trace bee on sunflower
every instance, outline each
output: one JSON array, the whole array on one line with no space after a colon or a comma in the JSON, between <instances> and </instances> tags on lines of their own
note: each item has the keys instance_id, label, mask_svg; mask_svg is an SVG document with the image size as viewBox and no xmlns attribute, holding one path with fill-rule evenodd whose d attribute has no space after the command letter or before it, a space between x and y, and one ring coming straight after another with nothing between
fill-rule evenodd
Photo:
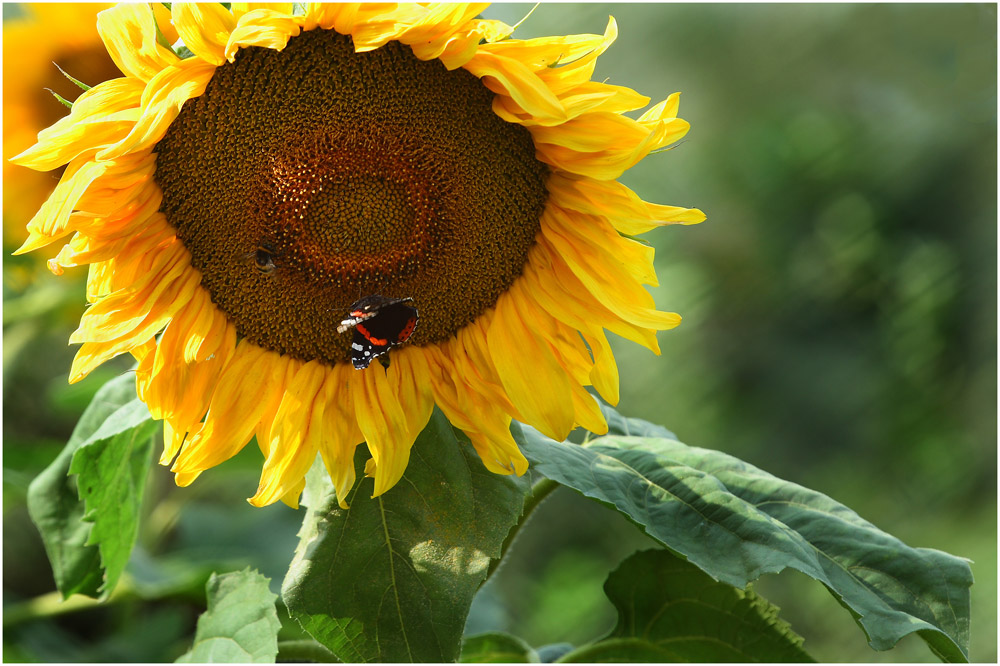
<instances>
[{"instance_id":1,"label":"bee on sunflower","mask_svg":"<svg viewBox=\"0 0 1000 666\"><path fill-rule=\"evenodd\" d=\"M490 472L524 474L528 464L509 432L514 418L560 441L577 425L600 434L608 428L588 385L613 405L618 401L618 374L606 330L658 352L655 333L678 325L680 316L658 310L643 285L656 285L652 249L630 237L664 224L702 222L701 210L647 203L615 179L651 152L679 141L690 125L678 117L679 94L672 95L633 119L623 114L648 106L650 99L628 88L590 80L597 59L617 37L613 18L604 34L517 40L503 22L476 18L486 5L311 4L296 12L290 4L123 4L98 14L98 34L123 75L94 86L13 162L42 172L66 166L58 185L29 223L20 254L66 240L51 269L89 264L88 308L70 342L81 344L69 376L75 382L112 357L128 352L137 359L137 391L165 432L162 457L182 487L235 454L255 437L266 459L252 505L298 502L308 468L320 454L342 505L355 481L354 449L366 442L376 496L394 487L406 469L411 447L437 405L469 438Z\"/></svg>"}]
</instances>

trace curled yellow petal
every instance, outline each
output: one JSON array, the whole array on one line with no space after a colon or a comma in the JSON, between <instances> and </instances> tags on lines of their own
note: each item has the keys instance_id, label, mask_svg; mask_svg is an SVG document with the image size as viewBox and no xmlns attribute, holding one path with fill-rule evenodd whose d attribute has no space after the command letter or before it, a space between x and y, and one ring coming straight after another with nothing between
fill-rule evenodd
<instances>
[{"instance_id":1,"label":"curled yellow petal","mask_svg":"<svg viewBox=\"0 0 1000 666\"><path fill-rule=\"evenodd\" d=\"M496 315L489 330L487 339L492 359L504 387L512 402L531 424L548 436L559 441L566 438L573 426L573 409L570 397L569 381L544 341L540 339L522 318L515 285L511 290L501 296L496 307Z\"/></svg>"},{"instance_id":2,"label":"curled yellow petal","mask_svg":"<svg viewBox=\"0 0 1000 666\"><path fill-rule=\"evenodd\" d=\"M261 393L260 386L284 386L288 358L276 357L243 339L237 347L227 366L227 371L221 378L213 393L208 414L202 428L187 442L171 468L176 473L189 473L209 468L235 455L248 443L263 413L270 408L276 409L283 392L272 390Z\"/></svg>"},{"instance_id":3,"label":"curled yellow petal","mask_svg":"<svg viewBox=\"0 0 1000 666\"><path fill-rule=\"evenodd\" d=\"M281 51L285 47L290 37L299 34L300 29L290 13L284 13L269 9L262 8L253 10L241 16L237 25L230 35L224 53L226 59L232 62L238 49L250 46L257 46Z\"/></svg>"},{"instance_id":4,"label":"curled yellow petal","mask_svg":"<svg viewBox=\"0 0 1000 666\"><path fill-rule=\"evenodd\" d=\"M151 147L164 136L169 125L179 113L182 106L187 100L202 94L215 69L215 65L195 59L188 59L174 66L163 69L150 80L142 97L142 112L134 127L125 138L99 152L97 156L99 160L111 160L131 152L141 151Z\"/></svg>"},{"instance_id":5,"label":"curled yellow petal","mask_svg":"<svg viewBox=\"0 0 1000 666\"><path fill-rule=\"evenodd\" d=\"M495 92L508 96L520 107L534 116L563 120L567 119L565 110L556 96L538 78L528 67L513 59L480 51L463 67L483 80L484 85Z\"/></svg>"},{"instance_id":6,"label":"curled yellow petal","mask_svg":"<svg viewBox=\"0 0 1000 666\"><path fill-rule=\"evenodd\" d=\"M270 436L269 454L265 462L257 493L247 501L256 506L264 506L301 490L301 484L318 451L319 440L324 430L322 423L328 400L324 394L325 368L317 360L302 365L287 387L275 417Z\"/></svg>"},{"instance_id":7,"label":"curled yellow petal","mask_svg":"<svg viewBox=\"0 0 1000 666\"><path fill-rule=\"evenodd\" d=\"M223 64L226 59L226 46L236 25L236 20L230 11L218 4L212 3L181 2L173 4L171 9L173 22L182 41L200 59L217 66Z\"/></svg>"},{"instance_id":8,"label":"curled yellow petal","mask_svg":"<svg viewBox=\"0 0 1000 666\"><path fill-rule=\"evenodd\" d=\"M146 81L150 80L164 68L176 64L179 60L171 50L158 43L156 31L156 19L149 4L124 3L98 13L97 29L114 62L124 74Z\"/></svg>"},{"instance_id":9,"label":"curled yellow petal","mask_svg":"<svg viewBox=\"0 0 1000 666\"><path fill-rule=\"evenodd\" d=\"M355 413L358 425L365 438L370 452L377 466L373 496L378 496L390 489L402 476L409 458L410 448L418 433L408 431L406 414L386 376L385 371L380 364L374 363L364 370L356 372L351 378L349 384L355 398Z\"/></svg>"}]
</instances>

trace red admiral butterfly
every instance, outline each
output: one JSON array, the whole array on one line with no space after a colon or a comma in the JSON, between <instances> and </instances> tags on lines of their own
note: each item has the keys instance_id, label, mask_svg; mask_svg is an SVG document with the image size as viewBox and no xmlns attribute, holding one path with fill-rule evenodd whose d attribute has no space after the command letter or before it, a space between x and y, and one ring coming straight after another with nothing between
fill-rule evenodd
<instances>
[{"instance_id":1,"label":"red admiral butterfly","mask_svg":"<svg viewBox=\"0 0 1000 666\"><path fill-rule=\"evenodd\" d=\"M373 359L387 352L391 347L401 344L412 336L418 321L418 310L411 305L412 298L401 299L384 297L379 295L370 295L359 300L351 306L348 318L344 319L338 327L337 332L342 333L351 327L355 328L352 344L352 361L355 369L366 369Z\"/></svg>"}]
</instances>

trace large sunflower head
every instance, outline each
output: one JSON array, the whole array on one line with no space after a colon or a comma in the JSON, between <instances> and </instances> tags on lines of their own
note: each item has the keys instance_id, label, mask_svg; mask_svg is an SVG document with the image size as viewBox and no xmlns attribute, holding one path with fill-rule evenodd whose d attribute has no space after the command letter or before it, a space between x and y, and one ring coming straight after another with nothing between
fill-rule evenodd
<instances>
[{"instance_id":1,"label":"large sunflower head","mask_svg":"<svg viewBox=\"0 0 1000 666\"><path fill-rule=\"evenodd\" d=\"M90 89L15 162L42 171L68 165L58 187L31 221L23 252L69 238L50 266L89 265L88 308L71 340L81 345L69 378L74 382L113 356L129 351L138 359L138 393L164 425L164 455L181 486L236 453L255 436L266 459L253 505L297 501L308 469L319 452L342 502L354 482L354 448L367 442L376 495L401 479L413 443L436 404L470 439L490 471L522 474L528 465L508 431L513 417L560 441L577 424L600 434L607 426L588 386L616 404L619 380L606 330L658 351L655 332L677 325L678 315L658 311L643 284L655 284L652 249L630 237L664 224L700 222L701 211L646 203L615 179L650 152L675 142L687 132L675 94L633 119L622 114L647 106L649 99L630 89L590 80L597 58L617 37L613 19L604 33L515 41L507 24L476 18L484 5L310 5L300 14L288 4L214 6L176 2L168 13L161 5L122 5L99 14L97 29L123 76ZM175 33L184 47L167 43Z\"/></svg>"}]
</instances>

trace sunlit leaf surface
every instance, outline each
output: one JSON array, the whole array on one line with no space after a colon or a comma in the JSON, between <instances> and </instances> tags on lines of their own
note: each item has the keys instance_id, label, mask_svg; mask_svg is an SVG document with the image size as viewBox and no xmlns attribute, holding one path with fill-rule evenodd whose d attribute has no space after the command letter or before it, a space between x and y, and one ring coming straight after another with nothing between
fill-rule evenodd
<instances>
[{"instance_id":1,"label":"sunlit leaf surface","mask_svg":"<svg viewBox=\"0 0 1000 666\"><path fill-rule=\"evenodd\" d=\"M199 617L194 644L191 650L177 660L180 663L274 663L277 652L277 635L280 625L275 608L276 595L269 591L269 579L249 569L241 571L212 576L206 586L209 609Z\"/></svg>"},{"instance_id":2,"label":"sunlit leaf surface","mask_svg":"<svg viewBox=\"0 0 1000 666\"><path fill-rule=\"evenodd\" d=\"M917 631L937 655L948 660L964 661L968 655L971 572L967 561L936 550L910 547L859 517L856 513L824 495L773 476L724 453L687 446L673 439L611 436L599 438L584 446L554 442L525 426L522 449L539 473L619 509L651 535L716 579L741 589L762 575L792 567L825 584L853 614L876 650L887 650L904 636Z\"/></svg>"},{"instance_id":3,"label":"sunlit leaf surface","mask_svg":"<svg viewBox=\"0 0 1000 666\"><path fill-rule=\"evenodd\" d=\"M427 427L417 440L403 479L385 495L372 499L372 480L364 477L364 447L359 447L356 466L360 480L350 494L348 511L341 509L332 493L325 470L310 474L304 501L309 507L300 535L301 541L281 591L291 614L311 634L344 661L455 661L459 656L461 637L472 598L484 579L491 559L499 555L502 541L519 516L527 488L525 479L488 473L468 441L436 410Z\"/></svg>"}]
</instances>

